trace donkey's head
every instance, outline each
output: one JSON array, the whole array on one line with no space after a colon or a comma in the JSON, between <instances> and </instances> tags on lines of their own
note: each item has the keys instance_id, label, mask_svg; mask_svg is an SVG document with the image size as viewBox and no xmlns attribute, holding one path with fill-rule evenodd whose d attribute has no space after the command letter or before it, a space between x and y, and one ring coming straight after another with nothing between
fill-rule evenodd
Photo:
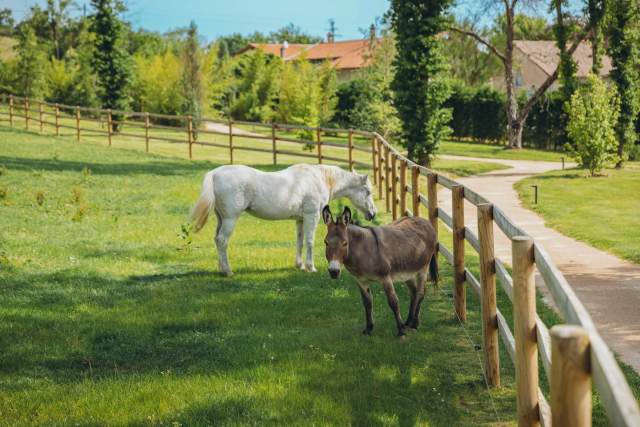
<instances>
[{"instance_id":1,"label":"donkey's head","mask_svg":"<svg viewBox=\"0 0 640 427\"><path fill-rule=\"evenodd\" d=\"M329 206L325 206L322 212L323 219L327 227L327 234L325 238L326 254L327 261L329 262L328 269L331 278L336 279L339 277L342 265L349 252L349 240L347 227L351 220L351 211L347 206L335 221L333 218Z\"/></svg>"},{"instance_id":2,"label":"donkey's head","mask_svg":"<svg viewBox=\"0 0 640 427\"><path fill-rule=\"evenodd\" d=\"M372 185L367 175L361 175L354 172L353 178L350 184L344 191L344 195L350 199L357 208L365 214L365 220L371 220L375 217L377 210L373 198Z\"/></svg>"}]
</instances>

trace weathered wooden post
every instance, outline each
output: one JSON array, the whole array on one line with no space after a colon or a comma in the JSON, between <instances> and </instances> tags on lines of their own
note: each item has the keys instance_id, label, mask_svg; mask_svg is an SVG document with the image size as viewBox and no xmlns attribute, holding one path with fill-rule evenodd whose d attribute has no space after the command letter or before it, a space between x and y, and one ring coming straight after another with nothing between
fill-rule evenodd
<instances>
[{"instance_id":1,"label":"weathered wooden post","mask_svg":"<svg viewBox=\"0 0 640 427\"><path fill-rule=\"evenodd\" d=\"M480 247L481 295L481 305L485 376L490 386L500 386L500 381L498 335L495 262L493 224L493 204L481 204L477 206L478 224L478 235Z\"/></svg>"},{"instance_id":2,"label":"weathered wooden post","mask_svg":"<svg viewBox=\"0 0 640 427\"><path fill-rule=\"evenodd\" d=\"M406 211L406 202L407 186L406 182L407 162L406 160L402 160L400 164L400 215L404 215Z\"/></svg>"},{"instance_id":3,"label":"weathered wooden post","mask_svg":"<svg viewBox=\"0 0 640 427\"><path fill-rule=\"evenodd\" d=\"M229 117L228 120L229 140L229 146L230 164L234 163L234 157L233 151L234 153L233 142L233 127L232 129L233 123L231 117Z\"/></svg>"},{"instance_id":4,"label":"weathered wooden post","mask_svg":"<svg viewBox=\"0 0 640 427\"><path fill-rule=\"evenodd\" d=\"M551 399L552 425L567 427L590 427L592 423L592 397L589 338L587 333L582 327L571 325L555 325L550 332L552 345L551 386Z\"/></svg>"},{"instance_id":5,"label":"weathered wooden post","mask_svg":"<svg viewBox=\"0 0 640 427\"><path fill-rule=\"evenodd\" d=\"M148 112L145 112L144 115L145 138L145 150L148 154L149 150L149 137L150 121L150 117Z\"/></svg>"},{"instance_id":6,"label":"weathered wooden post","mask_svg":"<svg viewBox=\"0 0 640 427\"><path fill-rule=\"evenodd\" d=\"M44 129L43 124L43 105L41 101L38 102L39 106L39 124L40 132L42 133Z\"/></svg>"},{"instance_id":7,"label":"weathered wooden post","mask_svg":"<svg viewBox=\"0 0 640 427\"><path fill-rule=\"evenodd\" d=\"M76 128L77 142L81 141L80 140L80 110L79 106L76 106L75 112L76 120Z\"/></svg>"},{"instance_id":8,"label":"weathered wooden post","mask_svg":"<svg viewBox=\"0 0 640 427\"><path fill-rule=\"evenodd\" d=\"M276 135L276 124L272 123L271 129L272 137L272 143L273 161L273 165L277 165L277 156Z\"/></svg>"},{"instance_id":9,"label":"weathered wooden post","mask_svg":"<svg viewBox=\"0 0 640 427\"><path fill-rule=\"evenodd\" d=\"M108 142L108 146L111 147L112 145L112 141L113 123L112 110L108 108L107 113L107 126Z\"/></svg>"},{"instance_id":10,"label":"weathered wooden post","mask_svg":"<svg viewBox=\"0 0 640 427\"><path fill-rule=\"evenodd\" d=\"M378 185L378 169L376 161L377 157L377 143L376 145L377 138L373 137L371 140L372 163L372 167L373 181L374 185Z\"/></svg>"},{"instance_id":11,"label":"weathered wooden post","mask_svg":"<svg viewBox=\"0 0 640 427\"><path fill-rule=\"evenodd\" d=\"M385 185L385 199L386 211L387 213L391 212L391 189L392 185L391 168L391 152L390 147L385 144Z\"/></svg>"},{"instance_id":12,"label":"weathered wooden post","mask_svg":"<svg viewBox=\"0 0 640 427\"><path fill-rule=\"evenodd\" d=\"M189 158L191 161L192 157L193 132L193 125L192 116L190 115L188 116L187 117L187 136Z\"/></svg>"},{"instance_id":13,"label":"weathered wooden post","mask_svg":"<svg viewBox=\"0 0 640 427\"><path fill-rule=\"evenodd\" d=\"M391 187L392 209L392 216L393 220L396 220L398 216L398 205L397 188L398 184L397 165L397 156L393 152L391 160L391 172L392 170L391 179Z\"/></svg>"},{"instance_id":14,"label":"weathered wooden post","mask_svg":"<svg viewBox=\"0 0 640 427\"><path fill-rule=\"evenodd\" d=\"M25 116L25 127L28 131L29 127L29 124L30 118L29 114L30 110L30 106L28 97L25 97L23 101Z\"/></svg>"},{"instance_id":15,"label":"weathered wooden post","mask_svg":"<svg viewBox=\"0 0 640 427\"><path fill-rule=\"evenodd\" d=\"M412 206L413 216L420 217L420 210L419 187L419 178L420 172L418 166L414 165L411 169L412 202Z\"/></svg>"},{"instance_id":16,"label":"weathered wooden post","mask_svg":"<svg viewBox=\"0 0 640 427\"><path fill-rule=\"evenodd\" d=\"M381 141L376 138L377 144L378 150L377 148L378 158L378 185L379 199L382 199L385 193L384 188L385 184L384 179L385 174L384 173L384 161L385 163L384 154L384 147Z\"/></svg>"},{"instance_id":17,"label":"weathered wooden post","mask_svg":"<svg viewBox=\"0 0 640 427\"><path fill-rule=\"evenodd\" d=\"M431 224L435 231L436 237L437 239L438 235L438 204L437 181L437 174L433 173L429 173L427 176L427 181L428 189L427 187L428 199L428 217ZM438 262L438 258L436 255L436 263Z\"/></svg>"},{"instance_id":18,"label":"weathered wooden post","mask_svg":"<svg viewBox=\"0 0 640 427\"><path fill-rule=\"evenodd\" d=\"M465 241L464 220L464 187L460 185L454 185L451 190L452 194L453 249L454 271L454 301L455 311L457 315L462 322L466 322L467 317L466 312L466 291L465 284L464 245Z\"/></svg>"},{"instance_id":19,"label":"weathered wooden post","mask_svg":"<svg viewBox=\"0 0 640 427\"><path fill-rule=\"evenodd\" d=\"M318 163L322 165L322 148L321 133L321 129L319 126L316 130L317 140L317 151Z\"/></svg>"},{"instance_id":20,"label":"weathered wooden post","mask_svg":"<svg viewBox=\"0 0 640 427\"><path fill-rule=\"evenodd\" d=\"M513 290L513 308L516 357L517 414L519 426L539 426L538 399L538 355L536 339L536 303L535 296L533 239L527 236L515 236L512 240Z\"/></svg>"},{"instance_id":21,"label":"weathered wooden post","mask_svg":"<svg viewBox=\"0 0 640 427\"><path fill-rule=\"evenodd\" d=\"M59 136L59 124L60 110L59 105L57 102L55 105L55 128L56 136Z\"/></svg>"},{"instance_id":22,"label":"weathered wooden post","mask_svg":"<svg viewBox=\"0 0 640 427\"><path fill-rule=\"evenodd\" d=\"M13 95L9 95L9 118L10 126L13 127L13 114L14 100Z\"/></svg>"},{"instance_id":23,"label":"weathered wooden post","mask_svg":"<svg viewBox=\"0 0 640 427\"><path fill-rule=\"evenodd\" d=\"M349 170L353 171L354 167L353 162L353 130L349 128L348 135L348 162Z\"/></svg>"}]
</instances>

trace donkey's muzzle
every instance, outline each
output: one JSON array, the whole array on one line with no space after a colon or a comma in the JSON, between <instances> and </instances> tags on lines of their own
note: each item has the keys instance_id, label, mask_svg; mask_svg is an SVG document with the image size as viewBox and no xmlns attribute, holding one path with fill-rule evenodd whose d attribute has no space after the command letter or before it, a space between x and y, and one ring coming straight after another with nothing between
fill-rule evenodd
<instances>
[{"instance_id":1,"label":"donkey's muzzle","mask_svg":"<svg viewBox=\"0 0 640 427\"><path fill-rule=\"evenodd\" d=\"M328 269L329 274L332 279L338 279L340 275L341 270L337 269Z\"/></svg>"},{"instance_id":2,"label":"donkey's muzzle","mask_svg":"<svg viewBox=\"0 0 640 427\"><path fill-rule=\"evenodd\" d=\"M369 212L365 213L365 218L368 222L369 221L373 220L375 216L375 212Z\"/></svg>"}]
</instances>

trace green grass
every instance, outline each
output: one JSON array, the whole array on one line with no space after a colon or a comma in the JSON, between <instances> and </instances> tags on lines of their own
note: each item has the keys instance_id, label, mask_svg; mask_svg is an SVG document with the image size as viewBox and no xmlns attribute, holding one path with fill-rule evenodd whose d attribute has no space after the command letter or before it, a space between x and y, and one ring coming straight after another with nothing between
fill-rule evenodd
<instances>
[{"instance_id":1,"label":"green grass","mask_svg":"<svg viewBox=\"0 0 640 427\"><path fill-rule=\"evenodd\" d=\"M525 148L519 150L509 149L502 145L469 142L449 141L444 141L440 146L438 154L454 155L459 156L489 158L516 160L561 161L561 157L567 157L565 153Z\"/></svg>"},{"instance_id":2,"label":"green grass","mask_svg":"<svg viewBox=\"0 0 640 427\"><path fill-rule=\"evenodd\" d=\"M576 169L549 172L520 181L516 186L523 203L543 216L547 224L563 233L633 262L640 264L640 172L640 162L628 162L623 170L606 170L606 176L587 178L584 171ZM539 185L539 204L533 205L531 184Z\"/></svg>"},{"instance_id":3,"label":"green grass","mask_svg":"<svg viewBox=\"0 0 640 427\"><path fill-rule=\"evenodd\" d=\"M230 258L236 274L231 279L217 276L211 224L190 243L178 235L190 206L198 195L202 173L218 164L145 154L0 128L2 174L0 186L7 191L0 203L0 425L236 425L257 424L462 425L513 422L515 407L512 367L503 363L503 388L488 393L484 386L477 352L452 315L449 268L443 268L443 292L428 292L420 331L401 341L394 336L394 324L383 294L375 287L375 336L362 337L363 313L356 285L348 275L335 282L327 277L322 244L324 228L319 226L316 242L317 275L300 272L293 268L295 226L291 221L269 222L243 216L230 244ZM481 335L477 302L470 297L469 335L477 344ZM398 285L403 311L407 309L407 292Z\"/></svg>"}]
</instances>

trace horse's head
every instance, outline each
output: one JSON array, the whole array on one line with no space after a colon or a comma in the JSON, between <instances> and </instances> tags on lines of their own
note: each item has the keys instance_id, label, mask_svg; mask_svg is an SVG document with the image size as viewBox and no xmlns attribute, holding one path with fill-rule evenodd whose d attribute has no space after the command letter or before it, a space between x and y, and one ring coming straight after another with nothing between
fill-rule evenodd
<instances>
[{"instance_id":1,"label":"horse's head","mask_svg":"<svg viewBox=\"0 0 640 427\"><path fill-rule=\"evenodd\" d=\"M345 194L358 209L364 213L367 220L372 220L375 216L377 212L377 209L374 202L371 182L366 174L362 175L355 173L351 185L346 189Z\"/></svg>"}]
</instances>

